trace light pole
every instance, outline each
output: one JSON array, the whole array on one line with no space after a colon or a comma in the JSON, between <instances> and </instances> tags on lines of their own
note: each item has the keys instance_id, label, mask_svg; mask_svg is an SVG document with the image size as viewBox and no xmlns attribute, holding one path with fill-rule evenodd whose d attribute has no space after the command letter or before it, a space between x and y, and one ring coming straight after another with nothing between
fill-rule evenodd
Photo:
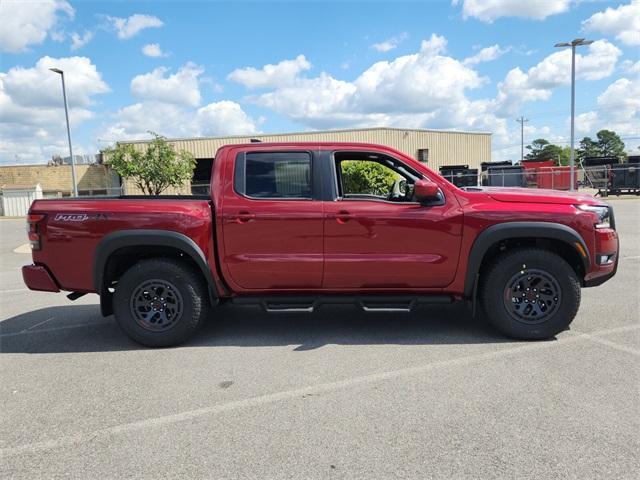
<instances>
[{"instance_id":1,"label":"light pole","mask_svg":"<svg viewBox=\"0 0 640 480\"><path fill-rule=\"evenodd\" d=\"M521 127L521 163L524 159L524 123L530 121L523 116L515 120L520 123Z\"/></svg>"},{"instance_id":2,"label":"light pole","mask_svg":"<svg viewBox=\"0 0 640 480\"><path fill-rule=\"evenodd\" d=\"M69 120L68 109L64 76L64 72L57 68L49 68L53 72L61 75L62 83L63 96L65 111L66 123L70 157L71 163L72 174L73 194L74 198L78 196L78 192L76 178L75 160L73 155Z\"/></svg>"},{"instance_id":3,"label":"light pole","mask_svg":"<svg viewBox=\"0 0 640 480\"><path fill-rule=\"evenodd\" d=\"M574 180L575 161L574 140L575 118L575 54L577 46L590 45L594 41L582 39L574 39L573 41L554 44L554 47L571 47L572 51L571 83L571 127L570 150L570 190L574 191Z\"/></svg>"}]
</instances>

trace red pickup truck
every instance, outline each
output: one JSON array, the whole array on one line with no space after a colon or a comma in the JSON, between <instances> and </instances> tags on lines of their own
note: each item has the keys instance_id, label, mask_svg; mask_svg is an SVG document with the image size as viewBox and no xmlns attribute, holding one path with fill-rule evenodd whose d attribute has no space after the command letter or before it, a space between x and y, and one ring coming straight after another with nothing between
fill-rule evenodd
<instances>
[{"instance_id":1,"label":"red pickup truck","mask_svg":"<svg viewBox=\"0 0 640 480\"><path fill-rule=\"evenodd\" d=\"M170 346L185 341L223 301L259 305L269 312L310 312L323 303L353 303L370 312L406 312L421 304L466 301L504 334L519 339L545 339L566 329L577 313L582 287L597 286L616 274L619 247L612 208L591 195L512 188L458 188L406 154L383 146L354 143L255 143L220 147L213 163L210 197L177 196L34 200L28 215L28 235L33 251L33 265L23 266L23 278L29 289L56 292L67 289L72 300L86 293L98 293L103 316L114 314L121 328L133 339L147 346Z\"/></svg>"}]
</instances>

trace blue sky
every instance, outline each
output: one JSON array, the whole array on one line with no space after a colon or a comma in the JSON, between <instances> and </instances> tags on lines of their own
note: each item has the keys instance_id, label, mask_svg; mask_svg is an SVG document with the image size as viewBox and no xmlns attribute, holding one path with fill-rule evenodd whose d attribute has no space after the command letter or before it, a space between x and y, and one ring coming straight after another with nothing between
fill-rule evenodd
<instances>
[{"instance_id":1,"label":"blue sky","mask_svg":"<svg viewBox=\"0 0 640 480\"><path fill-rule=\"evenodd\" d=\"M640 144L640 1L614 2L558 0L470 0L394 2L243 2L180 2L10 1L2 1L0 97L0 164L45 163L53 154L67 155L59 77L47 70L54 65L66 71L74 144L79 153L93 153L115 141L147 137L147 129L172 137L265 133L370 126L472 130L493 132L493 160L519 157L520 132L515 117L527 116L525 140L543 137L561 143L569 141L569 52L553 48L554 43L583 36L596 41L591 47L580 47L578 60L577 139L606 127L618 131L631 151Z\"/></svg>"}]
</instances>

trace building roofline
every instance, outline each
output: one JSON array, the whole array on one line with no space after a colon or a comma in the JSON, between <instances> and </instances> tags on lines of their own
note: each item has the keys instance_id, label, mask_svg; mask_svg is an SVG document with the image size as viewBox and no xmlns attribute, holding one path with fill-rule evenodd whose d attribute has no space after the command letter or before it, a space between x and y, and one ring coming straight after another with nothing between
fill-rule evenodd
<instances>
[{"instance_id":1,"label":"building roofline","mask_svg":"<svg viewBox=\"0 0 640 480\"><path fill-rule=\"evenodd\" d=\"M248 138L258 138L267 136L272 137L315 134L339 133L348 132L375 131L385 130L389 131L433 133L456 134L481 135L492 135L492 132L452 130L428 129L402 128L392 127L368 127L366 128L336 129L324 130L315 130L294 132L282 133L266 133L239 135L223 136L189 137L167 138L167 141L174 142L180 141L207 140L226 140ZM151 142L152 138L148 140L125 140L116 142L122 144L138 144Z\"/></svg>"}]
</instances>

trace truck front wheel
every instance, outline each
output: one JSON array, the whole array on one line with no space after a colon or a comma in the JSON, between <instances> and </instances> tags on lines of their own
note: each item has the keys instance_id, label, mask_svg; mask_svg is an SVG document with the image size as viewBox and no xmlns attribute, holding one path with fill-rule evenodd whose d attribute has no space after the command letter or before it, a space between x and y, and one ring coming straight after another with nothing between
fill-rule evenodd
<instances>
[{"instance_id":1,"label":"truck front wheel","mask_svg":"<svg viewBox=\"0 0 640 480\"><path fill-rule=\"evenodd\" d=\"M198 328L208 313L208 305L206 287L198 274L190 266L176 260L155 258L138 262L123 274L117 283L114 298L114 312L117 322L126 334L140 344L152 347L163 347L177 345L187 340Z\"/></svg>"},{"instance_id":2,"label":"truck front wheel","mask_svg":"<svg viewBox=\"0 0 640 480\"><path fill-rule=\"evenodd\" d=\"M487 267L481 276L479 298L483 312L489 322L506 335L517 339L534 340L548 339L567 329L577 313L581 299L580 282L576 273L563 258L547 250L532 248L522 248L509 251L495 258Z\"/></svg>"}]
</instances>

